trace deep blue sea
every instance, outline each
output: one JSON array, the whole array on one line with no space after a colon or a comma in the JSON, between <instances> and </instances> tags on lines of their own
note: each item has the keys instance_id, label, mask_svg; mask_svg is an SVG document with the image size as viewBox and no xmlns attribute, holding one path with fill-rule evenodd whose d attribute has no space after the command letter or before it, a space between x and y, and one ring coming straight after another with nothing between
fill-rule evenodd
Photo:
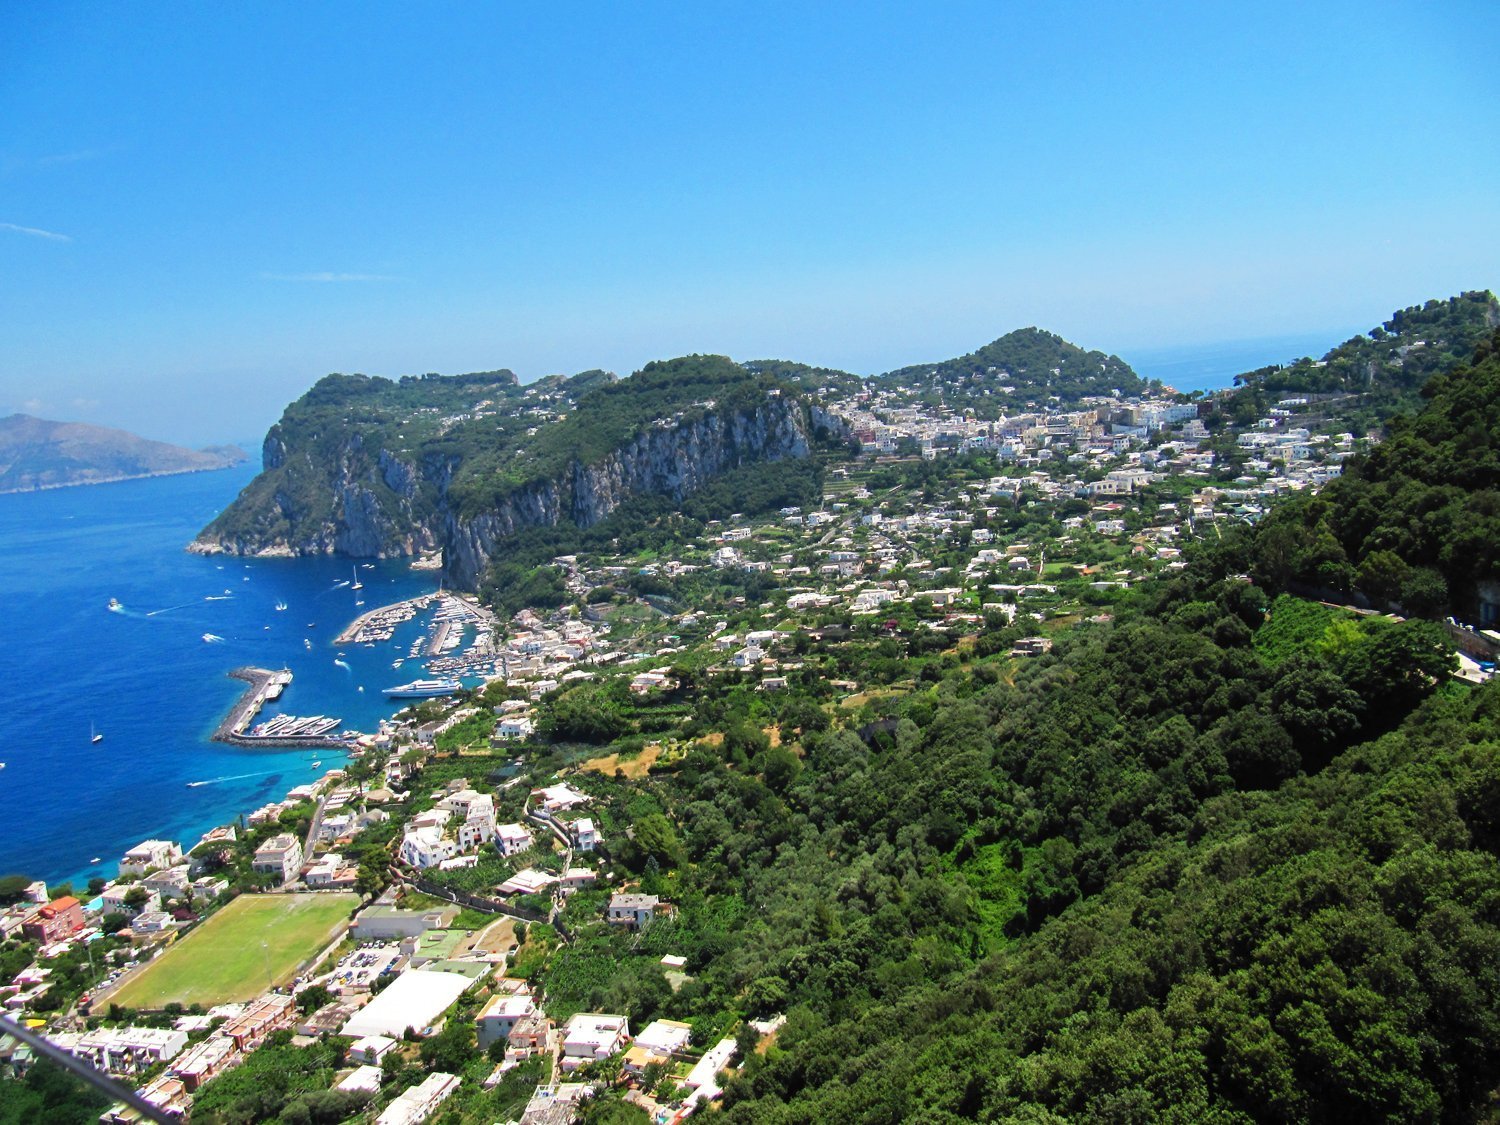
<instances>
[{"instance_id":1,"label":"deep blue sea","mask_svg":"<svg viewBox=\"0 0 1500 1125\"><path fill-rule=\"evenodd\" d=\"M382 646L333 648L332 640L358 613L433 589L437 575L390 561L357 571L366 589L351 591L353 565L348 559L252 560L190 556L183 547L255 474L251 464L231 470L0 496L0 762L0 873L18 872L53 881L113 874L122 851L148 837L172 838L190 848L206 829L230 820L343 763L337 751L244 750L209 742L209 736L245 686L224 673L242 664L291 669L295 678L280 700L261 713L340 716L346 729L374 730L377 720L398 710L380 690L425 674L414 660L392 669L425 626L420 616ZM123 603L122 613L107 609L111 596ZM90 743L91 722L105 739Z\"/></svg>"}]
</instances>

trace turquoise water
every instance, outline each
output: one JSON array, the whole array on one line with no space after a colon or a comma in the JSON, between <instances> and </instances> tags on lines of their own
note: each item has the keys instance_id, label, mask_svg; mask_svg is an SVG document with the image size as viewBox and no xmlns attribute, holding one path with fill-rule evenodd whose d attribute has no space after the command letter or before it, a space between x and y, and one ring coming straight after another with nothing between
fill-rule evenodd
<instances>
[{"instance_id":1,"label":"turquoise water","mask_svg":"<svg viewBox=\"0 0 1500 1125\"><path fill-rule=\"evenodd\" d=\"M224 674L240 664L291 668L295 678L280 700L261 713L338 716L345 728L368 730L397 709L380 690L425 674L414 661L392 669L424 627L421 619L408 624L383 646L334 648L331 641L358 613L433 589L437 577L388 561L357 571L366 589L351 591L353 565L348 559L248 560L190 556L182 548L254 475L253 465L229 470L0 497L0 762L0 873L18 872L53 881L113 874L122 851L148 837L176 838L189 848L207 828L229 821L342 763L338 751L236 749L209 741L209 736L245 686ZM106 609L111 596L123 603L122 613ZM90 743L91 722L105 739Z\"/></svg>"}]
</instances>

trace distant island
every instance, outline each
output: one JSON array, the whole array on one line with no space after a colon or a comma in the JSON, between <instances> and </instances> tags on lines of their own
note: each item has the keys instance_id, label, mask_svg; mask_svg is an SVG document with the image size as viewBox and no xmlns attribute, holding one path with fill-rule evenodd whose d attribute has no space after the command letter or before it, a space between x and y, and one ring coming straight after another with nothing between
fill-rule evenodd
<instances>
[{"instance_id":1,"label":"distant island","mask_svg":"<svg viewBox=\"0 0 1500 1125\"><path fill-rule=\"evenodd\" d=\"M248 456L236 446L215 446L194 450L148 439L120 430L81 423L57 422L17 413L0 420L0 494L226 468L244 462Z\"/></svg>"}]
</instances>

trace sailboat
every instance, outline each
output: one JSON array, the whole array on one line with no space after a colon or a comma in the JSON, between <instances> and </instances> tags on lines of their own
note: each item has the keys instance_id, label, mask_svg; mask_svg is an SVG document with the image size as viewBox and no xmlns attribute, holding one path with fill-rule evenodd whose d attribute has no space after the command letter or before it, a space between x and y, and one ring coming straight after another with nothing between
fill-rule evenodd
<instances>
[{"instance_id":1,"label":"sailboat","mask_svg":"<svg viewBox=\"0 0 1500 1125\"><path fill-rule=\"evenodd\" d=\"M363 589L363 585L359 578L356 566L352 570L353 581L350 589L357 590Z\"/></svg>"},{"instance_id":2,"label":"sailboat","mask_svg":"<svg viewBox=\"0 0 1500 1125\"><path fill-rule=\"evenodd\" d=\"M91 722L91 729L90 740L91 744L96 744L102 741L104 736L96 730L92 721Z\"/></svg>"}]
</instances>

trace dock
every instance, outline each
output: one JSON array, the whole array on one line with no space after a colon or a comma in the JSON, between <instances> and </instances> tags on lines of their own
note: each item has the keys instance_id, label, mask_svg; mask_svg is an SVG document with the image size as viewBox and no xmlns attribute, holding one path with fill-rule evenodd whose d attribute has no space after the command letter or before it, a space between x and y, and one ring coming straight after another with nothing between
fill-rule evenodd
<instances>
[{"instance_id":1,"label":"dock","mask_svg":"<svg viewBox=\"0 0 1500 1125\"><path fill-rule=\"evenodd\" d=\"M284 715L253 730L250 725L267 702L277 699L291 682L293 674L288 670L277 671L247 666L231 670L227 675L250 685L216 729L212 737L214 741L244 747L282 747L345 748L347 741L329 734L338 726L338 719L329 720L321 716L304 720Z\"/></svg>"},{"instance_id":2,"label":"dock","mask_svg":"<svg viewBox=\"0 0 1500 1125\"><path fill-rule=\"evenodd\" d=\"M429 640L424 654L430 657L445 651L444 647L447 641L452 628L452 622L445 620L437 622L435 631Z\"/></svg>"},{"instance_id":3,"label":"dock","mask_svg":"<svg viewBox=\"0 0 1500 1125\"><path fill-rule=\"evenodd\" d=\"M335 638L334 645L345 645L358 642L388 640L393 633L396 625L409 620L420 610L427 608L438 595L431 593L376 608L359 615Z\"/></svg>"}]
</instances>

